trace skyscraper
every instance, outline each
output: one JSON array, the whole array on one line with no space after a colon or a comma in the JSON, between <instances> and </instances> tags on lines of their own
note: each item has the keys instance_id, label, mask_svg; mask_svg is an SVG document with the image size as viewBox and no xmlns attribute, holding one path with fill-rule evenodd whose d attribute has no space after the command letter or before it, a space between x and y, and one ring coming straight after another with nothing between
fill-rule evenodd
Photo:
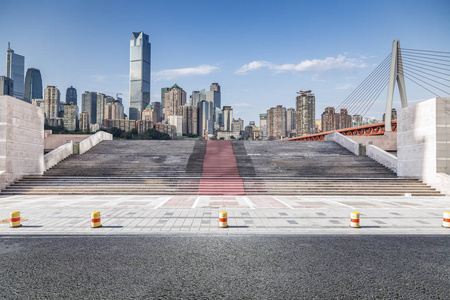
<instances>
[{"instance_id":1,"label":"skyscraper","mask_svg":"<svg viewBox=\"0 0 450 300\"><path fill-rule=\"evenodd\" d=\"M78 109L75 103L68 103L68 104L64 104L64 126L67 130L72 131L76 130L78 121Z\"/></svg>"},{"instance_id":2,"label":"skyscraper","mask_svg":"<svg viewBox=\"0 0 450 300\"><path fill-rule=\"evenodd\" d=\"M315 98L314 94L310 93L312 91L305 91L307 92L300 91L299 93L300 95L296 97L296 123L297 137L301 136L311 134L315 131Z\"/></svg>"},{"instance_id":3,"label":"skyscraper","mask_svg":"<svg viewBox=\"0 0 450 300\"><path fill-rule=\"evenodd\" d=\"M84 91L86 92L82 94L82 106L81 111L83 112L87 112L89 116L89 123L92 124L96 124L97 122L97 94L98 93L94 92ZM80 115L80 119L81 121L81 117Z\"/></svg>"},{"instance_id":4,"label":"skyscraper","mask_svg":"<svg viewBox=\"0 0 450 300\"><path fill-rule=\"evenodd\" d=\"M208 137L208 135L212 135L214 133L213 129L213 114L214 112L213 103L209 101L201 101L198 106L199 108L198 124L199 128L198 135L204 137Z\"/></svg>"},{"instance_id":5,"label":"skyscraper","mask_svg":"<svg viewBox=\"0 0 450 300\"><path fill-rule=\"evenodd\" d=\"M47 88L45 88L44 103L44 108L45 116L47 123L48 124L52 126L56 126L58 116L60 109L59 107L60 103L60 91L54 86L47 86Z\"/></svg>"},{"instance_id":6,"label":"skyscraper","mask_svg":"<svg viewBox=\"0 0 450 300\"><path fill-rule=\"evenodd\" d=\"M164 121L168 121L170 116L175 115L181 116L182 114L182 107L186 102L186 92L180 87L175 83L170 89L169 91L165 93Z\"/></svg>"},{"instance_id":7,"label":"skyscraper","mask_svg":"<svg viewBox=\"0 0 450 300\"><path fill-rule=\"evenodd\" d=\"M64 101L68 104L71 103L75 103L73 104L77 105L77 93L76 89L72 86L70 86L66 91L66 101Z\"/></svg>"},{"instance_id":8,"label":"skyscraper","mask_svg":"<svg viewBox=\"0 0 450 300\"><path fill-rule=\"evenodd\" d=\"M32 99L42 99L42 89L43 91L42 80L41 75L39 70L34 68L29 68L27 71L25 79L24 94L24 101L31 103L32 103Z\"/></svg>"},{"instance_id":9,"label":"skyscraper","mask_svg":"<svg viewBox=\"0 0 450 300\"><path fill-rule=\"evenodd\" d=\"M4 76L0 76L0 95L6 95L13 96L14 89L13 88L13 81L11 78Z\"/></svg>"},{"instance_id":10,"label":"skyscraper","mask_svg":"<svg viewBox=\"0 0 450 300\"><path fill-rule=\"evenodd\" d=\"M288 108L286 114L286 129L288 133L288 136L291 131L296 129L296 113L294 108Z\"/></svg>"},{"instance_id":11,"label":"skyscraper","mask_svg":"<svg viewBox=\"0 0 450 300\"><path fill-rule=\"evenodd\" d=\"M14 52L10 47L10 43L8 43L8 48L6 58L6 77L12 78L14 85L14 91L13 95L17 98L23 100L24 98L24 63L25 59L24 56L19 55L14 53Z\"/></svg>"},{"instance_id":12,"label":"skyscraper","mask_svg":"<svg viewBox=\"0 0 450 300\"><path fill-rule=\"evenodd\" d=\"M149 42L149 36L145 34L142 32L134 32L131 40L130 41L130 106L129 120L140 120L142 111L145 109L150 102L150 84L151 52L151 45Z\"/></svg>"},{"instance_id":13,"label":"skyscraper","mask_svg":"<svg viewBox=\"0 0 450 300\"><path fill-rule=\"evenodd\" d=\"M333 107L327 107L324 112L321 116L322 120L322 131L325 132L329 131L336 130L335 124L336 122L335 118L336 118L335 108Z\"/></svg>"},{"instance_id":14,"label":"skyscraper","mask_svg":"<svg viewBox=\"0 0 450 300\"><path fill-rule=\"evenodd\" d=\"M280 139L284 138L286 135L286 108L281 105L277 105L279 106L270 108L267 112L267 137L269 140Z\"/></svg>"},{"instance_id":15,"label":"skyscraper","mask_svg":"<svg viewBox=\"0 0 450 300\"><path fill-rule=\"evenodd\" d=\"M231 131L232 124L233 118L233 111L231 107L232 106L224 106L223 109L223 131Z\"/></svg>"},{"instance_id":16,"label":"skyscraper","mask_svg":"<svg viewBox=\"0 0 450 300\"><path fill-rule=\"evenodd\" d=\"M218 83L213 83L210 87L210 91L206 92L206 100L212 102L216 108L221 108L221 98L220 85L219 87Z\"/></svg>"},{"instance_id":17,"label":"skyscraper","mask_svg":"<svg viewBox=\"0 0 450 300\"><path fill-rule=\"evenodd\" d=\"M263 113L261 114L260 115L260 129L263 135L264 140L267 136L267 113Z\"/></svg>"},{"instance_id":18,"label":"skyscraper","mask_svg":"<svg viewBox=\"0 0 450 300\"><path fill-rule=\"evenodd\" d=\"M220 87L221 86L217 83L212 83L210 87L210 91L216 91L220 93L221 92Z\"/></svg>"}]
</instances>

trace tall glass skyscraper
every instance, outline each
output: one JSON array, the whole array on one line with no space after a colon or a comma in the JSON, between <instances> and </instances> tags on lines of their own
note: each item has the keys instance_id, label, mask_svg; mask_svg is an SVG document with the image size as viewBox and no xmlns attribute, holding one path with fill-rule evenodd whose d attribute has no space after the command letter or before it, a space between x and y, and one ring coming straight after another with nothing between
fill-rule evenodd
<instances>
[{"instance_id":1,"label":"tall glass skyscraper","mask_svg":"<svg viewBox=\"0 0 450 300\"><path fill-rule=\"evenodd\" d=\"M129 119L134 120L140 120L142 111L145 109L150 102L150 79L151 57L151 45L149 42L149 36L141 32L133 32L132 38L130 41L130 88L129 92L130 104Z\"/></svg>"},{"instance_id":2,"label":"tall glass skyscraper","mask_svg":"<svg viewBox=\"0 0 450 300\"><path fill-rule=\"evenodd\" d=\"M73 104L77 105L77 93L76 89L72 86L70 86L66 91L66 96L65 101L67 104L71 103L75 103Z\"/></svg>"},{"instance_id":3,"label":"tall glass skyscraper","mask_svg":"<svg viewBox=\"0 0 450 300\"><path fill-rule=\"evenodd\" d=\"M19 55L14 53L14 51L10 47L10 43L8 43L8 47L6 59L6 77L13 79L14 89L14 97L23 100L24 98L24 60L25 60L24 56Z\"/></svg>"},{"instance_id":4,"label":"tall glass skyscraper","mask_svg":"<svg viewBox=\"0 0 450 300\"><path fill-rule=\"evenodd\" d=\"M29 68L27 71L25 79L24 96L24 101L31 103L32 103L32 99L43 99L43 91L42 80L40 70L33 68Z\"/></svg>"}]
</instances>

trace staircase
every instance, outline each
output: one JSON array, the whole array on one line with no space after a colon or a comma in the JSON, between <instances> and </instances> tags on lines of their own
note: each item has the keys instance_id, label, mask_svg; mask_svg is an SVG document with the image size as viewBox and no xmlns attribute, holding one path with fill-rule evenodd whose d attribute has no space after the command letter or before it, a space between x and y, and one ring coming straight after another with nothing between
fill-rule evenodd
<instances>
[{"instance_id":1,"label":"staircase","mask_svg":"<svg viewBox=\"0 0 450 300\"><path fill-rule=\"evenodd\" d=\"M104 141L83 155L73 155L46 172L43 176L28 176L2 191L0 195L245 195L362 196L404 196L408 194L415 196L442 196L444 195L418 180L397 178L396 174L367 157L355 156L334 142L285 142L217 141L213 142L197 141L115 141Z\"/></svg>"}]
</instances>

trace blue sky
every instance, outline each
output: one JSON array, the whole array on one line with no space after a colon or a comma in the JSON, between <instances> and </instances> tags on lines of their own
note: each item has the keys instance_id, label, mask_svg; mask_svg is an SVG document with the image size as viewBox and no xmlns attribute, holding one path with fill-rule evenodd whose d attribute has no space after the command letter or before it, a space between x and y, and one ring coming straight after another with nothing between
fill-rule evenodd
<instances>
[{"instance_id":1,"label":"blue sky","mask_svg":"<svg viewBox=\"0 0 450 300\"><path fill-rule=\"evenodd\" d=\"M392 41L398 39L404 48L450 51L450 1L242 1L1 1L0 7L0 51L6 52L8 40L15 52L25 56L26 67L40 68L44 85L56 85L65 99L65 89L71 85L77 88L79 100L83 91L89 90L111 94L123 92L124 104L128 107L129 44L132 31L143 31L149 35L152 46L152 68L151 101L160 101L160 89L176 82L190 95L193 90L208 89L211 82L218 82L222 88L222 105L233 105L235 118L242 117L246 124L251 120L259 121L259 113L279 104L295 108L296 91L311 89L316 96L316 116L318 120L325 107L339 105L391 51ZM411 103L433 97L430 93L407 81L407 94ZM383 91L379 99L366 116L380 119L384 109L387 91ZM5 75L5 58L0 60L0 75ZM401 107L397 96L393 107Z\"/></svg>"}]
</instances>

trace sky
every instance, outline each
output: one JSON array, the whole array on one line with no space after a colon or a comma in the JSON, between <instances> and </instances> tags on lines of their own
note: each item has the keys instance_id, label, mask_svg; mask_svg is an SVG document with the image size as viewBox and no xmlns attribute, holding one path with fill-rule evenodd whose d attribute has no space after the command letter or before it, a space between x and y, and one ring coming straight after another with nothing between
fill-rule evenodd
<instances>
[{"instance_id":1,"label":"sky","mask_svg":"<svg viewBox=\"0 0 450 300\"><path fill-rule=\"evenodd\" d=\"M148 35L151 43L151 101L160 101L160 89L177 83L189 96L194 90L209 89L210 83L219 82L222 92L222 105L232 105L235 119L242 118L245 122L254 121L259 125L259 114L275 106L295 107L296 92L300 90L312 90L316 97L316 119L319 119L326 106L338 106L381 62L391 52L393 40L399 40L403 48L443 51L450 52L450 0L408 1L282 1L200 1L12 1L0 0L0 51L4 51L5 58L0 61L0 76L6 73L6 52L9 41L15 53L25 56L25 68L39 68L45 85L57 85L64 101L66 89L70 86L77 88L79 104L83 91L94 91L114 95L121 92L127 113L129 101L129 48L132 32L142 31ZM431 93L406 80L407 100L411 104L434 97ZM380 119L384 111L387 94L386 89L365 116ZM394 107L400 109L400 100L396 91Z\"/></svg>"}]
</instances>

